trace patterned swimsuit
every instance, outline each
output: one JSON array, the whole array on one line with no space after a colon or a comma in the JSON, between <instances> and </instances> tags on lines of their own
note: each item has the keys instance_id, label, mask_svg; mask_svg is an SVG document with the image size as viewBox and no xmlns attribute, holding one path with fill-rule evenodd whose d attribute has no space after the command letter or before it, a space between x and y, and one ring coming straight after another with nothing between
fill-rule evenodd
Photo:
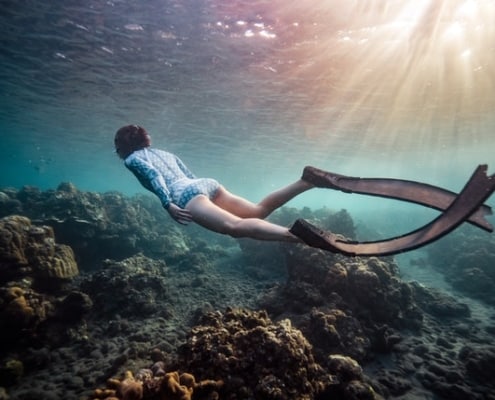
<instances>
[{"instance_id":1,"label":"patterned swimsuit","mask_svg":"<svg viewBox=\"0 0 495 400\"><path fill-rule=\"evenodd\" d=\"M221 185L215 180L208 178L196 178L192 173L178 157L171 153L162 150L154 149L148 147L143 149L135 151L124 160L125 165L137 178L144 187L158 196L161 202L163 207L167 209L171 203L175 204L183 209L191 199L199 195L205 195L210 199L214 198Z\"/></svg>"}]
</instances>

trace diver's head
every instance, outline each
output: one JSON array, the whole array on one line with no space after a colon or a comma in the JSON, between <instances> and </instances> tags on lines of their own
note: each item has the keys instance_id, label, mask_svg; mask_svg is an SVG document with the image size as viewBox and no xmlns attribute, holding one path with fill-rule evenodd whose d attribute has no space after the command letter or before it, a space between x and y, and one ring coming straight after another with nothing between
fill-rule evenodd
<instances>
[{"instance_id":1,"label":"diver's head","mask_svg":"<svg viewBox=\"0 0 495 400\"><path fill-rule=\"evenodd\" d=\"M116 154L117 153L120 158L124 159L129 156L133 152L142 149L151 145L151 140L150 136L144 128L140 126L136 125L128 125L119 129L116 133L114 141Z\"/></svg>"}]
</instances>

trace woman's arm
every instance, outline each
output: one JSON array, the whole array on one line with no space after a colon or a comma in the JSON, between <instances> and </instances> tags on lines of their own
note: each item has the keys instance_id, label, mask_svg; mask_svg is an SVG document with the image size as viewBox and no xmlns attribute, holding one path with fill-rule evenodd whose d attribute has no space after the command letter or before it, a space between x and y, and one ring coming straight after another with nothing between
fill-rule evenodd
<instances>
[{"instance_id":1,"label":"woman's arm","mask_svg":"<svg viewBox=\"0 0 495 400\"><path fill-rule=\"evenodd\" d=\"M134 158L126 160L125 165L136 177L143 186L144 187L154 193L160 200L163 207L168 210L171 202L170 192L163 177L152 164L144 160L137 158Z\"/></svg>"}]
</instances>

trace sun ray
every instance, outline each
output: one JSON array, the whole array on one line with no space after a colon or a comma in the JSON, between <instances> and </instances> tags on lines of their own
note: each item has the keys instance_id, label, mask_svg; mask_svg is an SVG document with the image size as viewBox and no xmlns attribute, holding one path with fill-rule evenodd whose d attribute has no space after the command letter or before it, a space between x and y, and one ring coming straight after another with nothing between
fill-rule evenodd
<instances>
[{"instance_id":1,"label":"sun ray","mask_svg":"<svg viewBox=\"0 0 495 400\"><path fill-rule=\"evenodd\" d=\"M278 128L302 133L308 142L318 143L322 151L351 143L355 152L384 154L405 151L427 157L437 150L443 151L447 145L460 149L488 141L490 134L486 120L495 106L495 69L492 55L495 45L495 2L490 0L371 0L366 2L341 0L273 0L274 1L228 2L221 15L231 15L230 19L245 21L251 33L243 38L243 46L249 44L253 58L245 65L247 73L239 75L243 82L256 82L256 77L272 83L267 90L257 87L256 95L244 90L247 108L276 109L285 125ZM270 124L276 125L277 120L269 120Z\"/></svg>"}]
</instances>

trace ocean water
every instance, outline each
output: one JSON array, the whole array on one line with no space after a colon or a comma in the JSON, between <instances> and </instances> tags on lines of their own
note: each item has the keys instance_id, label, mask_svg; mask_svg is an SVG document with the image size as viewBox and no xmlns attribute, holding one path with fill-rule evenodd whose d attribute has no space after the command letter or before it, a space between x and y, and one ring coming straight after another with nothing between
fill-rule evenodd
<instances>
[{"instance_id":1,"label":"ocean water","mask_svg":"<svg viewBox=\"0 0 495 400\"><path fill-rule=\"evenodd\" d=\"M151 133L154 146L176 153L197 176L216 178L230 190L255 202L274 190L297 179L308 163L341 174L365 177L385 177L417 180L459 192L478 164L488 164L489 175L495 173L495 0L4 0L0 0L0 188L34 186L44 190L57 188L61 182L71 182L81 191L101 192L118 191L130 196L145 191L113 152L113 137L118 128L129 123L142 125ZM142 353L146 343L172 350L183 339L190 315L229 304L258 305L258 293L273 293L287 272L280 276L281 253L259 248L260 259L248 259L256 250L242 251L242 244L217 246L207 231L185 257L173 254L163 278L170 287L155 305L160 311L150 315L141 306L154 296L129 297L117 282L138 276L137 282L152 282L150 294L163 288L129 268L119 268L115 287L93 279L93 271L81 271L81 278L112 300L129 299L129 309L139 310L138 320L121 324L120 308L100 322L97 312L78 329L67 331L68 347L13 351L12 357L21 359L26 351L26 376L9 390L12 398L80 397L119 365L120 354L131 354L121 369L138 365L131 353ZM457 398L465 387L484 398L485 389L494 398L490 378L460 377L466 370L460 346L486 349L488 363L493 360L494 302L490 285L493 281L493 234L461 228L434 244L396 257L402 278L440 289L470 307L472 319L435 317L426 314L423 332L404 332L403 347L366 365L370 373L388 369L394 373L382 376L398 387L411 382L413 389L396 398L438 398L420 377L438 375L429 365L441 370L434 384L447 380ZM414 230L439 214L431 209L391 200L317 189L302 194L287 205L297 207L348 209L363 240L377 240ZM304 279L280 298L296 295L294 311L306 296L313 309L313 288L299 298L298 291L306 285ZM424 358L415 372L404 349ZM37 348L52 331L42 324L45 333L34 341ZM356 339L364 335L359 325L342 328L356 330ZM451 341L456 347L451 351L439 344ZM415 353L419 342L430 354ZM80 249L94 248L83 240ZM495 207L495 195L486 202ZM57 333L54 343L65 339ZM137 236L123 237L132 243Z\"/></svg>"},{"instance_id":2,"label":"ocean water","mask_svg":"<svg viewBox=\"0 0 495 400\"><path fill-rule=\"evenodd\" d=\"M267 193L299 177L303 166L311 164L339 173L360 176L379 176L418 180L459 191L479 163L488 163L490 173L494 173L495 83L495 3L491 0L386 0L351 2L344 0L301 1L287 0L50 0L3 0L0 5L0 136L0 187L31 185L45 189L56 188L60 182L72 182L81 190L104 192L116 190L130 195L143 190L113 153L113 134L123 124L136 123L148 128L155 146L177 153L197 175L217 178L229 189L256 202ZM431 211L393 201L315 190L302 195L290 204L296 206L347 208L358 219L390 225L389 213L404 226L431 218Z\"/></svg>"}]
</instances>

